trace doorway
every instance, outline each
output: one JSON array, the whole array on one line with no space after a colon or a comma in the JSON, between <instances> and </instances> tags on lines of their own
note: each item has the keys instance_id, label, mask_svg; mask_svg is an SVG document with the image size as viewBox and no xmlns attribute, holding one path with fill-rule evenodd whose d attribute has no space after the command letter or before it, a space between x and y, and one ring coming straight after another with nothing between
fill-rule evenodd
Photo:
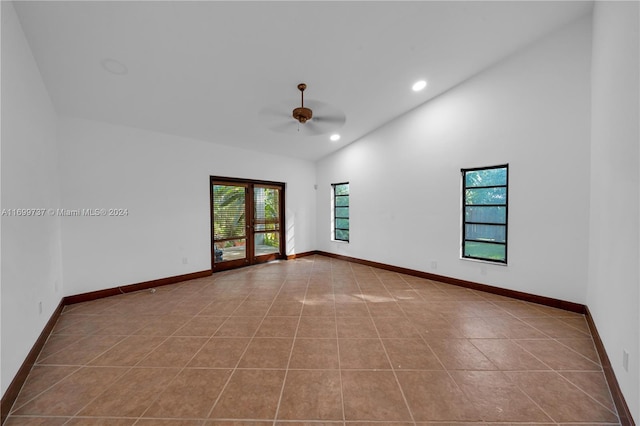
<instances>
[{"instance_id":1,"label":"doorway","mask_svg":"<svg viewBox=\"0 0 640 426\"><path fill-rule=\"evenodd\" d=\"M284 216L283 218L285 183L235 179L210 176L212 244L212 268L214 272L285 258Z\"/></svg>"}]
</instances>

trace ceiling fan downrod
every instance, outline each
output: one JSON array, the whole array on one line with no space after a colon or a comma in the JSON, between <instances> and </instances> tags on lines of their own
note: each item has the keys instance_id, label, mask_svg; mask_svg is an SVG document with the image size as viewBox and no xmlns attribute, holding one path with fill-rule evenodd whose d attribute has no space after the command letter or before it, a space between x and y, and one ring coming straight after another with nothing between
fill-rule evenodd
<instances>
[{"instance_id":1,"label":"ceiling fan downrod","mask_svg":"<svg viewBox=\"0 0 640 426\"><path fill-rule=\"evenodd\" d=\"M297 120L298 122L303 124L307 121L312 118L312 110L304 107L304 91L307 87L305 83L301 83L297 86L301 93L301 107L295 108L292 113L293 118Z\"/></svg>"}]
</instances>

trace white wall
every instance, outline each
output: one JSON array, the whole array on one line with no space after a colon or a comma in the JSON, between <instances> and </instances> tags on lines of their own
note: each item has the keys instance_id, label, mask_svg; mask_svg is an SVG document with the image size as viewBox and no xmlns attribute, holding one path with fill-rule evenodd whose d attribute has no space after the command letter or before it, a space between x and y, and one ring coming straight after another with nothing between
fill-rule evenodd
<instances>
[{"instance_id":1,"label":"white wall","mask_svg":"<svg viewBox=\"0 0 640 426\"><path fill-rule=\"evenodd\" d=\"M638 268L640 255L639 197L640 135L638 120L640 114L639 25L638 18L640 10L638 2L599 2L595 5L593 17L593 35L591 167L590 245L587 303L596 323L619 383L636 423L640 420L640 380L639 360L640 341L639 297L640 275ZM629 372L624 370L622 364L624 349L630 354Z\"/></svg>"},{"instance_id":2,"label":"white wall","mask_svg":"<svg viewBox=\"0 0 640 426\"><path fill-rule=\"evenodd\" d=\"M580 303L584 303L587 263L589 188L590 18L586 17L510 57L318 163L318 249L345 255ZM508 267L460 259L461 209L460 168L497 165L509 162L509 226ZM350 181L350 244L330 242L330 183Z\"/></svg>"},{"instance_id":3,"label":"white wall","mask_svg":"<svg viewBox=\"0 0 640 426\"><path fill-rule=\"evenodd\" d=\"M56 115L36 64L23 33L12 3L2 1L1 6L2 13L1 120L1 209L55 208L59 207L59 196L56 130ZM3 215L1 219L1 366L1 389L4 394L62 297L62 284L60 234L60 220L54 216L32 217L19 217Z\"/></svg>"},{"instance_id":4,"label":"white wall","mask_svg":"<svg viewBox=\"0 0 640 426\"><path fill-rule=\"evenodd\" d=\"M522 51L318 163L316 173L313 163L254 153L206 142L102 123L56 116L11 3L2 2L2 208L127 208L126 217L56 217L26 218L2 217L1 385L3 394L63 294L70 295L210 268L209 175L215 175L287 182L288 255L317 249L586 304L591 309L636 422L638 418L639 291L638 242L640 226L638 99L638 3L596 3L594 15L593 73L591 77L591 22L586 18ZM460 260L460 168L510 163L509 267ZM351 182L352 242L345 244L330 242L330 183ZM630 372L620 368L623 348L631 353ZM66 271L62 288L62 262Z\"/></svg>"},{"instance_id":5,"label":"white wall","mask_svg":"<svg viewBox=\"0 0 640 426\"><path fill-rule=\"evenodd\" d=\"M209 176L213 175L282 182L286 182L287 255L315 250L315 167L311 162L262 154L202 141L79 119L63 118L59 124L62 204L65 209L128 208L128 217L62 217L65 278L65 294L70 295L204 270L211 269ZM184 256L188 259L188 264L181 263Z\"/></svg>"}]
</instances>

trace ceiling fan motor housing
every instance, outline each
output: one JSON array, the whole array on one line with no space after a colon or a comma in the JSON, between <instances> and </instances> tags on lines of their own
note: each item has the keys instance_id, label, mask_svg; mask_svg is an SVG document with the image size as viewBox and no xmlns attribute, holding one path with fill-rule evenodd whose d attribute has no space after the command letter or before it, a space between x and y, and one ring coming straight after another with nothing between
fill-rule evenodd
<instances>
[{"instance_id":1,"label":"ceiling fan motor housing","mask_svg":"<svg viewBox=\"0 0 640 426\"><path fill-rule=\"evenodd\" d=\"M308 120L312 118L312 110L308 108L304 107L299 107L294 109L292 114L294 118L300 122L300 123L304 123Z\"/></svg>"}]
</instances>

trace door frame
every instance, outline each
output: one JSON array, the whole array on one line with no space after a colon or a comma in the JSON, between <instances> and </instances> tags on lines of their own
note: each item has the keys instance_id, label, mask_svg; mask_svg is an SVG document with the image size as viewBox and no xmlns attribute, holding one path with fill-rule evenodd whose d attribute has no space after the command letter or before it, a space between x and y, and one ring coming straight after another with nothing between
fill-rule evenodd
<instances>
[{"instance_id":1,"label":"door frame","mask_svg":"<svg viewBox=\"0 0 640 426\"><path fill-rule=\"evenodd\" d=\"M269 181L216 176L210 176L209 183L210 205L210 214L209 218L210 224L211 264L212 271L215 272L253 265L279 259L286 259L286 237L285 196L286 184L282 182ZM249 214L246 218L247 231L246 252L246 258L242 261L233 261L218 263L215 262L215 254L214 223L213 188L214 182L234 184L246 186L248 189L245 201L246 210ZM254 226L253 222L254 206L254 198L253 189L255 185L275 186L280 188L279 206L280 218L279 228L280 236L280 254L275 253L268 255L263 255L258 258L255 254L254 249Z\"/></svg>"}]
</instances>

